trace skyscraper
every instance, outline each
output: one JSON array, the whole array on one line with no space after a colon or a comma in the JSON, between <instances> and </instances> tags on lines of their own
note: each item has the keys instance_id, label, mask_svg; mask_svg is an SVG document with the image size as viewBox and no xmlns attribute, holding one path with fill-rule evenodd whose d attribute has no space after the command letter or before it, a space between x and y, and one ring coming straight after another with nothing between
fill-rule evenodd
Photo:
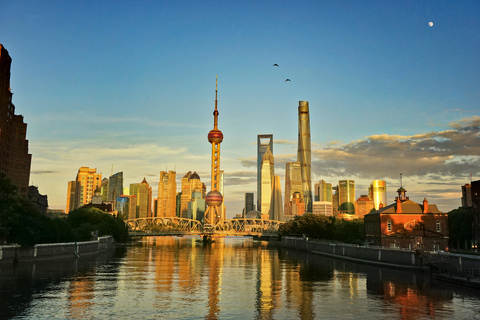
<instances>
[{"instance_id":1,"label":"skyscraper","mask_svg":"<svg viewBox=\"0 0 480 320\"><path fill-rule=\"evenodd\" d=\"M323 180L320 180L319 183L315 184L314 187L315 201L325 201L332 202L332 185L331 183L327 183Z\"/></svg>"},{"instance_id":2,"label":"skyscraper","mask_svg":"<svg viewBox=\"0 0 480 320\"><path fill-rule=\"evenodd\" d=\"M108 190L107 201L111 202L113 202L117 200L115 199L123 194L123 172L119 172L109 177Z\"/></svg>"},{"instance_id":3,"label":"skyscraper","mask_svg":"<svg viewBox=\"0 0 480 320\"><path fill-rule=\"evenodd\" d=\"M189 206L189 202L194 198L192 193L200 194L202 199L206 198L205 197L205 186L200 180L199 175L195 172L192 174L191 170L181 179L181 198L180 213L180 217L184 218L188 218L189 216L188 210Z\"/></svg>"},{"instance_id":4,"label":"skyscraper","mask_svg":"<svg viewBox=\"0 0 480 320\"><path fill-rule=\"evenodd\" d=\"M309 106L307 101L299 101L298 114L299 125L298 130L298 151L297 160L300 164L301 168L303 201L305 202L305 212L312 212L312 203L311 180L311 138L310 133L309 110Z\"/></svg>"},{"instance_id":5,"label":"skyscraper","mask_svg":"<svg viewBox=\"0 0 480 320\"><path fill-rule=\"evenodd\" d=\"M284 214L284 206L282 202L282 197L280 177L281 176L275 175L273 181L272 190L272 194L270 202L270 206L269 217L270 220L285 221Z\"/></svg>"},{"instance_id":6,"label":"skyscraper","mask_svg":"<svg viewBox=\"0 0 480 320\"><path fill-rule=\"evenodd\" d=\"M355 182L352 180L340 180L338 186L338 205L339 203L338 209L339 213L351 215L355 214L355 200L356 202L355 193Z\"/></svg>"},{"instance_id":7,"label":"skyscraper","mask_svg":"<svg viewBox=\"0 0 480 320\"><path fill-rule=\"evenodd\" d=\"M152 189L144 177L143 182L134 184L130 184L130 195L136 196L136 203L137 207L136 218L144 218L151 217L152 211Z\"/></svg>"},{"instance_id":8,"label":"skyscraper","mask_svg":"<svg viewBox=\"0 0 480 320\"><path fill-rule=\"evenodd\" d=\"M245 206L244 217L250 212L255 210L254 199L254 193L245 193Z\"/></svg>"},{"instance_id":9,"label":"skyscraper","mask_svg":"<svg viewBox=\"0 0 480 320\"><path fill-rule=\"evenodd\" d=\"M160 173L160 180L158 186L158 194L157 217L176 217L176 172L172 171L167 172L162 170Z\"/></svg>"},{"instance_id":10,"label":"skyscraper","mask_svg":"<svg viewBox=\"0 0 480 320\"><path fill-rule=\"evenodd\" d=\"M272 191L274 175L274 158L267 145L267 149L263 156L261 166L261 186L260 193L262 198L261 201L261 211L262 215L269 215L270 209L270 204L272 195Z\"/></svg>"},{"instance_id":11,"label":"skyscraper","mask_svg":"<svg viewBox=\"0 0 480 320\"><path fill-rule=\"evenodd\" d=\"M28 141L26 137L27 124L23 122L23 115L15 115L15 107L12 101L12 93L10 90L10 70L12 60L7 51L0 43L0 172L4 172L17 188L18 193L27 198L30 171L31 165L31 154L28 153Z\"/></svg>"},{"instance_id":12,"label":"skyscraper","mask_svg":"<svg viewBox=\"0 0 480 320\"><path fill-rule=\"evenodd\" d=\"M292 215L291 206L293 196L296 192L300 194L300 197L303 197L302 186L301 166L299 162L286 162L285 181L285 188L284 211L284 215L287 216Z\"/></svg>"},{"instance_id":13,"label":"skyscraper","mask_svg":"<svg viewBox=\"0 0 480 320\"><path fill-rule=\"evenodd\" d=\"M263 156L267 150L268 147L270 151L273 155L273 134L261 134L257 136L257 210L261 212L261 203L262 197L261 192L262 186L261 169Z\"/></svg>"},{"instance_id":14,"label":"skyscraper","mask_svg":"<svg viewBox=\"0 0 480 320\"><path fill-rule=\"evenodd\" d=\"M369 197L374 203L374 208L377 210L381 209L380 208L380 204L383 207L387 205L386 188L386 182L382 180L373 180L373 181L369 188Z\"/></svg>"},{"instance_id":15,"label":"skyscraper","mask_svg":"<svg viewBox=\"0 0 480 320\"><path fill-rule=\"evenodd\" d=\"M96 173L96 169L85 167L80 167L77 173L76 181L71 181L68 183L67 198L67 210L76 209L81 207L92 202L95 190L101 186L101 173ZM74 199L71 198L72 192L74 195Z\"/></svg>"}]
</instances>

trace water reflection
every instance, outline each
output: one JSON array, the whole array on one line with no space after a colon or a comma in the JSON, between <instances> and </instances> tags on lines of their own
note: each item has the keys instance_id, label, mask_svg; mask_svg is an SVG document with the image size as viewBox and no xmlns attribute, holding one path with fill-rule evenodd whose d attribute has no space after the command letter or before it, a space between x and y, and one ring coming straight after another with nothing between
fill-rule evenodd
<instances>
[{"instance_id":1,"label":"water reflection","mask_svg":"<svg viewBox=\"0 0 480 320\"><path fill-rule=\"evenodd\" d=\"M431 280L428 274L366 265L300 252L281 249L268 243L242 238L225 238L208 245L197 242L195 237L148 237L124 249L119 253L86 261L79 259L61 262L0 267L0 296L4 297L0 303L0 318L39 318L104 319L118 318L139 319L151 318L178 319L235 319L239 318L258 319L313 319L336 318L348 319L377 318L413 319L480 318L479 292Z\"/></svg>"}]
</instances>

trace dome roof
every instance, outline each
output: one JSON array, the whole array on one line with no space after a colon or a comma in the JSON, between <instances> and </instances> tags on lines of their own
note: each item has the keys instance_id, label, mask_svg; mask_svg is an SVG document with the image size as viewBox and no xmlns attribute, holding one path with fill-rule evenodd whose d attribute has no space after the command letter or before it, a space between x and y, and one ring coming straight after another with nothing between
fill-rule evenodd
<instances>
[{"instance_id":1,"label":"dome roof","mask_svg":"<svg viewBox=\"0 0 480 320\"><path fill-rule=\"evenodd\" d=\"M190 176L189 180L195 179L200 180L200 178L198 174L197 175L196 171Z\"/></svg>"}]
</instances>

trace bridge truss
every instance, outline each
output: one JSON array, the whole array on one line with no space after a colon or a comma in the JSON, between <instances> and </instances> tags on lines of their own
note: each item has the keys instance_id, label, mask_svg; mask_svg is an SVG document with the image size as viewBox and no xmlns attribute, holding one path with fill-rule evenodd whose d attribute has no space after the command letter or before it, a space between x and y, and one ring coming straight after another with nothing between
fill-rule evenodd
<instances>
[{"instance_id":1,"label":"bridge truss","mask_svg":"<svg viewBox=\"0 0 480 320\"><path fill-rule=\"evenodd\" d=\"M285 222L263 219L245 218L225 220L219 222L206 230L200 221L185 218L171 217L151 217L149 218L141 218L126 220L127 225L132 233L166 234L203 234L205 233L221 235L246 236L248 235L257 236L278 236L279 226Z\"/></svg>"}]
</instances>

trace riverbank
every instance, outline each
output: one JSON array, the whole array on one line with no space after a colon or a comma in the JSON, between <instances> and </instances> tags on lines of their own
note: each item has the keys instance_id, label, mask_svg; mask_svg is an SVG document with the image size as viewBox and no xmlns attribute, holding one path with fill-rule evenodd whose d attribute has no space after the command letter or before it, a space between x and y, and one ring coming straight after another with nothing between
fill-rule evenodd
<instances>
[{"instance_id":1,"label":"riverbank","mask_svg":"<svg viewBox=\"0 0 480 320\"><path fill-rule=\"evenodd\" d=\"M93 254L98 252L115 246L115 242L112 236L106 236L104 237L99 237L95 240L82 242L58 243L48 244L39 244L29 247L22 247L19 245L4 245L0 246L0 264L6 264L16 262L27 262L47 260L76 257L83 255Z\"/></svg>"}]
</instances>

